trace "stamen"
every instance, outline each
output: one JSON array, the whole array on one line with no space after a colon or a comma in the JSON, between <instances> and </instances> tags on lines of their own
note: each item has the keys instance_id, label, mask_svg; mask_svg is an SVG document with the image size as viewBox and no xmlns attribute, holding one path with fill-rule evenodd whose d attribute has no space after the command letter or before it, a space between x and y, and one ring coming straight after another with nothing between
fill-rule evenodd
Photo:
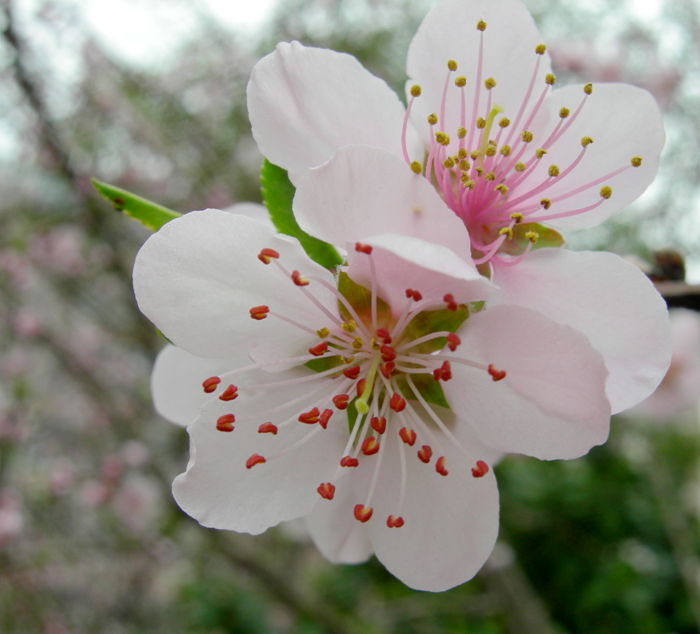
<instances>
[{"instance_id":1,"label":"stamen","mask_svg":"<svg viewBox=\"0 0 700 634\"><path fill-rule=\"evenodd\" d=\"M278 427L271 422L266 422L261 424L258 429L258 433L270 433L277 436L278 431Z\"/></svg>"},{"instance_id":2,"label":"stamen","mask_svg":"<svg viewBox=\"0 0 700 634\"><path fill-rule=\"evenodd\" d=\"M266 318L270 310L269 306L261 305L250 308L250 317L256 320L261 320Z\"/></svg>"},{"instance_id":3,"label":"stamen","mask_svg":"<svg viewBox=\"0 0 700 634\"><path fill-rule=\"evenodd\" d=\"M430 462L432 455L432 448L428 445L422 445L421 449L416 453L419 459L426 464Z\"/></svg>"},{"instance_id":4,"label":"stamen","mask_svg":"<svg viewBox=\"0 0 700 634\"><path fill-rule=\"evenodd\" d=\"M488 374L493 378L491 379L495 382L500 381L506 377L506 371L496 369L492 364L489 364L487 370Z\"/></svg>"},{"instance_id":5,"label":"stamen","mask_svg":"<svg viewBox=\"0 0 700 634\"><path fill-rule=\"evenodd\" d=\"M202 386L205 393L211 393L215 391L217 387L221 382L221 378L217 376L213 376L206 379L202 382Z\"/></svg>"},{"instance_id":6,"label":"stamen","mask_svg":"<svg viewBox=\"0 0 700 634\"><path fill-rule=\"evenodd\" d=\"M247 459L246 464L246 468L249 469L259 464L262 464L266 462L266 459L262 456L260 454L254 453Z\"/></svg>"},{"instance_id":7,"label":"stamen","mask_svg":"<svg viewBox=\"0 0 700 634\"><path fill-rule=\"evenodd\" d=\"M221 401L230 401L236 399L238 395L238 389L236 385L231 384L224 390L225 391L218 396Z\"/></svg>"},{"instance_id":8,"label":"stamen","mask_svg":"<svg viewBox=\"0 0 700 634\"><path fill-rule=\"evenodd\" d=\"M386 427L387 423L386 418L382 416L378 417L374 416L376 417L371 417L370 423L372 428L379 434L384 434Z\"/></svg>"},{"instance_id":9,"label":"stamen","mask_svg":"<svg viewBox=\"0 0 700 634\"><path fill-rule=\"evenodd\" d=\"M332 500L333 499L336 487L330 482L326 482L319 485L317 489L318 492L321 497L328 500Z\"/></svg>"},{"instance_id":10,"label":"stamen","mask_svg":"<svg viewBox=\"0 0 700 634\"><path fill-rule=\"evenodd\" d=\"M373 511L372 507L370 507L360 504L356 504L354 507L354 515L357 520L363 523L365 523L372 517Z\"/></svg>"},{"instance_id":11,"label":"stamen","mask_svg":"<svg viewBox=\"0 0 700 634\"><path fill-rule=\"evenodd\" d=\"M414 446L417 436L415 431L406 427L402 427L399 431L399 435L402 441L406 444L410 446Z\"/></svg>"},{"instance_id":12,"label":"stamen","mask_svg":"<svg viewBox=\"0 0 700 634\"><path fill-rule=\"evenodd\" d=\"M404 526L404 519L400 516L388 515L386 523L387 527L392 528L398 528Z\"/></svg>"},{"instance_id":13,"label":"stamen","mask_svg":"<svg viewBox=\"0 0 700 634\"><path fill-rule=\"evenodd\" d=\"M276 250L269 248L263 248L257 256L259 260L265 264L269 264L272 259L278 259L281 255Z\"/></svg>"},{"instance_id":14,"label":"stamen","mask_svg":"<svg viewBox=\"0 0 700 634\"><path fill-rule=\"evenodd\" d=\"M471 468L471 472L474 478L480 478L486 475L489 471L489 467L487 463L482 460L478 460L476 463L476 467Z\"/></svg>"},{"instance_id":15,"label":"stamen","mask_svg":"<svg viewBox=\"0 0 700 634\"><path fill-rule=\"evenodd\" d=\"M445 456L440 456L436 462L435 469L437 473L443 476L447 476L449 473L445 467Z\"/></svg>"},{"instance_id":16,"label":"stamen","mask_svg":"<svg viewBox=\"0 0 700 634\"><path fill-rule=\"evenodd\" d=\"M224 432L230 432L234 430L235 415L231 414L226 414L221 416L217 419L216 426L216 430Z\"/></svg>"}]
</instances>

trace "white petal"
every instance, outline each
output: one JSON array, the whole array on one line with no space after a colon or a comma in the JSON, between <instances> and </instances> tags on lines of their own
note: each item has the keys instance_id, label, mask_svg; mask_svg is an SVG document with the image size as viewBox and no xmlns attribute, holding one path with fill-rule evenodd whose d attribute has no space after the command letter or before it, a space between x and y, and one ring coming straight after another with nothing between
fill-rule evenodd
<instances>
[{"instance_id":1,"label":"white petal","mask_svg":"<svg viewBox=\"0 0 700 634\"><path fill-rule=\"evenodd\" d=\"M605 394L606 370L601 357L591 346L586 337L569 327L553 321L536 312L516 306L503 305L494 307L489 304L485 310L470 317L458 333L462 342L456 354L470 360L493 365L497 370L506 371L506 377L499 381L493 381L487 371L452 362L453 379L444 384L443 389L452 409L468 424L485 444L499 451L522 453L543 459L572 458L585 454L593 446L603 443L608 436L610 409Z\"/></svg>"},{"instance_id":2,"label":"white petal","mask_svg":"<svg viewBox=\"0 0 700 634\"><path fill-rule=\"evenodd\" d=\"M502 116L509 117L515 126L520 107L525 99L538 57L534 49L542 41L534 23L523 3L517 0L447 0L436 5L424 19L409 48L407 63L408 86L418 83L422 89L422 95L416 99L412 111L412 119L419 130L426 130L426 117L431 113L440 114L443 91L448 72L447 60L455 60L459 67L452 75L448 92L446 122L439 122L437 128L453 136L460 125L461 91L452 84L456 76L466 76L466 127L472 129L472 117L487 117L487 93L482 82L488 78L494 78L497 82L492 91L492 104L503 108ZM544 76L551 71L549 57L546 53L540 57L536 83L529 99L522 121L526 118L544 86ZM483 19L488 25L483 33L484 49L481 83L477 85L480 33L476 28L477 22ZM476 89L480 91L479 104L474 114L473 101Z\"/></svg>"},{"instance_id":3,"label":"white petal","mask_svg":"<svg viewBox=\"0 0 700 634\"><path fill-rule=\"evenodd\" d=\"M207 378L243 365L249 361L246 355L241 355L236 359L212 359L195 356L175 346L167 345L161 351L156 359L151 377L151 391L156 411L169 420L183 426L190 424L198 417L201 409L212 397L203 391L202 381Z\"/></svg>"},{"instance_id":4,"label":"white petal","mask_svg":"<svg viewBox=\"0 0 700 634\"><path fill-rule=\"evenodd\" d=\"M134 288L139 307L172 342L196 355L223 358L237 357L240 349L257 340L264 340L276 346L281 357L306 350L309 336L298 328L272 316L262 320L251 319L249 311L253 306L268 305L272 311L316 328L324 326L329 319L273 264L265 265L256 258L262 248L272 248L280 252L280 261L289 271L297 269L304 275L313 274L332 280L329 272L308 259L297 241L274 233L262 222L216 210L188 213L170 222L149 238L137 255L134 270ZM335 296L316 284L311 291L324 306L336 307Z\"/></svg>"},{"instance_id":5,"label":"white petal","mask_svg":"<svg viewBox=\"0 0 700 634\"><path fill-rule=\"evenodd\" d=\"M319 497L316 489L321 482L328 481L335 471L347 436L346 425L330 423L327 430L297 422L295 416L313 406L309 398L301 403L292 400L308 391L308 383L296 386L264 388L252 393L242 385L236 400L225 403L214 398L196 422L188 428L192 442L190 463L185 473L177 477L173 485L174 497L183 510L206 526L256 534L282 521L304 516L310 512ZM293 416L295 421L274 435L257 433L260 424L269 420L278 424ZM215 430L217 417L230 412L236 416L235 429L228 433ZM272 457L315 431L314 436L302 446L276 458ZM246 461L254 452L264 456L268 462L246 469ZM299 375L302 370L272 376L274 380ZM273 408L279 408L274 412L267 412Z\"/></svg>"},{"instance_id":6,"label":"white petal","mask_svg":"<svg viewBox=\"0 0 700 634\"><path fill-rule=\"evenodd\" d=\"M258 62L253 70L248 87L248 108L254 136L262 153L272 162L288 170L296 182L295 174L327 161L338 148L350 144L367 144L401 155L401 132L404 109L397 96L384 81L373 76L353 56L324 49L306 47L296 42L278 44L276 50Z\"/></svg>"},{"instance_id":7,"label":"white petal","mask_svg":"<svg viewBox=\"0 0 700 634\"><path fill-rule=\"evenodd\" d=\"M547 171L551 165L556 165L562 173L582 151L581 139L587 136L593 139L593 143L587 146L584 157L568 175L559 179L550 187L538 194L534 199L535 204L544 197L552 200L552 207L533 216L565 212L586 207L600 201L601 186L612 187L612 196L596 208L581 214L544 222L560 229L577 229L596 225L640 196L655 177L665 137L660 110L652 95L643 89L624 84L595 84L580 113L563 136L551 146L535 171L511 196L519 196L548 179ZM571 117L584 96L583 86L567 86L553 92L546 103L551 120L532 124L535 136L532 144L539 148L554 127L553 120L560 121L557 114L562 106L570 109ZM573 196L557 201L556 198L594 182L598 183ZM642 157L642 164L638 167L631 167L631 157ZM620 169L626 168L622 173L610 178L602 178Z\"/></svg>"},{"instance_id":8,"label":"white petal","mask_svg":"<svg viewBox=\"0 0 700 634\"><path fill-rule=\"evenodd\" d=\"M240 202L223 209L224 212L245 216L255 220L264 224L272 231L275 232L276 230L269 217L268 211L266 207L260 204L251 202Z\"/></svg>"},{"instance_id":9,"label":"white petal","mask_svg":"<svg viewBox=\"0 0 700 634\"><path fill-rule=\"evenodd\" d=\"M516 304L537 310L554 320L572 327L586 335L595 349L602 355L609 373L606 390L614 414L639 402L653 391L662 379L670 361L670 339L667 310L661 297L651 283L638 268L613 254L600 252L574 252L562 249L543 249L528 255L518 266L497 268L493 279L502 289L492 297L491 304Z\"/></svg>"},{"instance_id":10,"label":"white petal","mask_svg":"<svg viewBox=\"0 0 700 634\"><path fill-rule=\"evenodd\" d=\"M469 254L469 237L464 224L445 204L435 190L423 177L412 172L403 161L384 151L365 147L349 147L339 150L329 162L307 174L299 184L294 200L294 212L301 227L309 233L334 244L348 245L367 237L390 233L416 237L450 248L458 255L465 257Z\"/></svg>"}]
</instances>

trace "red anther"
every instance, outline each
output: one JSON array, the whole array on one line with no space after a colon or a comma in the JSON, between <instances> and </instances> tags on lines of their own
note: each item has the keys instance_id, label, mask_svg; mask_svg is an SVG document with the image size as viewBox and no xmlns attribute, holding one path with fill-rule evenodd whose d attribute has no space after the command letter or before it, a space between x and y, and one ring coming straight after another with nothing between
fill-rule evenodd
<instances>
[{"instance_id":1,"label":"red anther","mask_svg":"<svg viewBox=\"0 0 700 634\"><path fill-rule=\"evenodd\" d=\"M488 464L481 460L476 461L476 467L471 468L472 476L478 478L482 477L488 473L489 469Z\"/></svg>"},{"instance_id":2,"label":"red anther","mask_svg":"<svg viewBox=\"0 0 700 634\"><path fill-rule=\"evenodd\" d=\"M323 483L318 486L317 490L320 496L325 499L329 500L333 499L336 487L331 483Z\"/></svg>"},{"instance_id":3,"label":"red anther","mask_svg":"<svg viewBox=\"0 0 700 634\"><path fill-rule=\"evenodd\" d=\"M378 328L375 334L378 339L383 339L384 343L388 344L392 342L392 338L388 330L384 328Z\"/></svg>"},{"instance_id":4,"label":"red anther","mask_svg":"<svg viewBox=\"0 0 700 634\"><path fill-rule=\"evenodd\" d=\"M328 349L328 341L322 341L317 344L309 348L308 351L311 355L316 356L322 356Z\"/></svg>"},{"instance_id":5,"label":"red anther","mask_svg":"<svg viewBox=\"0 0 700 634\"><path fill-rule=\"evenodd\" d=\"M206 379L202 382L202 386L205 393L210 393L214 392L221 381L221 378L217 376L213 376Z\"/></svg>"},{"instance_id":6,"label":"red anther","mask_svg":"<svg viewBox=\"0 0 700 634\"><path fill-rule=\"evenodd\" d=\"M226 414L221 416L217 419L216 426L216 430L224 432L230 432L234 430L235 415L231 414Z\"/></svg>"},{"instance_id":7,"label":"red anther","mask_svg":"<svg viewBox=\"0 0 700 634\"><path fill-rule=\"evenodd\" d=\"M362 253L369 254L368 255L372 253L373 249L374 248L370 245L365 244L358 242L356 242L355 246L355 250Z\"/></svg>"},{"instance_id":8,"label":"red anther","mask_svg":"<svg viewBox=\"0 0 700 634\"><path fill-rule=\"evenodd\" d=\"M420 301L422 298L422 294L418 291L414 289L407 288L405 292L406 297L409 298L413 299L415 301Z\"/></svg>"},{"instance_id":9,"label":"red anther","mask_svg":"<svg viewBox=\"0 0 700 634\"><path fill-rule=\"evenodd\" d=\"M406 428L407 427L403 427L399 430L399 434L404 443L412 447L415 443L417 436L416 432L414 430Z\"/></svg>"},{"instance_id":10,"label":"red anther","mask_svg":"<svg viewBox=\"0 0 700 634\"><path fill-rule=\"evenodd\" d=\"M353 366L347 368L343 370L343 374L348 378L353 379L353 380L357 378L361 370L362 369L358 366Z\"/></svg>"},{"instance_id":11,"label":"red anther","mask_svg":"<svg viewBox=\"0 0 700 634\"><path fill-rule=\"evenodd\" d=\"M380 365L380 370L385 379L389 379L394 371L396 365L393 361L391 362L384 363Z\"/></svg>"},{"instance_id":12,"label":"red anther","mask_svg":"<svg viewBox=\"0 0 700 634\"><path fill-rule=\"evenodd\" d=\"M325 409L321 414L319 419L319 423L323 429L326 429L327 427L328 422L334 412L330 409Z\"/></svg>"},{"instance_id":13,"label":"red anther","mask_svg":"<svg viewBox=\"0 0 700 634\"><path fill-rule=\"evenodd\" d=\"M278 434L278 427L271 422L266 422L261 424L258 429L258 433L270 433L274 435Z\"/></svg>"},{"instance_id":14,"label":"red anther","mask_svg":"<svg viewBox=\"0 0 700 634\"><path fill-rule=\"evenodd\" d=\"M356 392L358 397L361 397L364 391L366 384L366 379L364 378L357 382L356 387Z\"/></svg>"},{"instance_id":15,"label":"red anther","mask_svg":"<svg viewBox=\"0 0 700 634\"><path fill-rule=\"evenodd\" d=\"M348 456L344 456L340 461L340 466L345 467L357 467L359 464L359 459Z\"/></svg>"},{"instance_id":16,"label":"red anther","mask_svg":"<svg viewBox=\"0 0 700 634\"><path fill-rule=\"evenodd\" d=\"M238 389L236 385L230 384L224 391L224 392L219 395L219 399L223 401L230 401L236 399L238 395Z\"/></svg>"},{"instance_id":17,"label":"red anther","mask_svg":"<svg viewBox=\"0 0 700 634\"><path fill-rule=\"evenodd\" d=\"M367 436L364 440L362 444L361 450L364 455L372 455L376 454L379 450L380 446L375 437L371 436Z\"/></svg>"},{"instance_id":18,"label":"red anther","mask_svg":"<svg viewBox=\"0 0 700 634\"><path fill-rule=\"evenodd\" d=\"M436 380L441 380L446 381L452 379L451 366L449 361L444 361L441 367L433 370L433 375Z\"/></svg>"},{"instance_id":19,"label":"red anther","mask_svg":"<svg viewBox=\"0 0 700 634\"><path fill-rule=\"evenodd\" d=\"M386 521L386 525L390 528L395 528L402 527L405 523L403 518L400 516L389 515Z\"/></svg>"},{"instance_id":20,"label":"red anther","mask_svg":"<svg viewBox=\"0 0 700 634\"><path fill-rule=\"evenodd\" d=\"M406 401L399 393L395 392L391 397L389 403L392 410L398 413L402 411L406 406Z\"/></svg>"},{"instance_id":21,"label":"red anther","mask_svg":"<svg viewBox=\"0 0 700 634\"><path fill-rule=\"evenodd\" d=\"M266 318L270 310L268 306L264 305L261 305L250 308L250 317L256 320L261 320Z\"/></svg>"},{"instance_id":22,"label":"red anther","mask_svg":"<svg viewBox=\"0 0 700 634\"><path fill-rule=\"evenodd\" d=\"M270 248L263 248L257 256L259 260L265 264L269 264L272 258L276 259L280 257L280 253L275 250Z\"/></svg>"},{"instance_id":23,"label":"red anther","mask_svg":"<svg viewBox=\"0 0 700 634\"><path fill-rule=\"evenodd\" d=\"M443 476L447 476L449 472L447 470L445 467L445 457L441 455L436 462L435 469L437 473Z\"/></svg>"},{"instance_id":24,"label":"red anther","mask_svg":"<svg viewBox=\"0 0 700 634\"><path fill-rule=\"evenodd\" d=\"M299 415L298 420L303 423L310 424L314 424L319 422L320 413L318 408L316 406L307 412L303 412Z\"/></svg>"},{"instance_id":25,"label":"red anther","mask_svg":"<svg viewBox=\"0 0 700 634\"><path fill-rule=\"evenodd\" d=\"M453 333L449 333L446 338L447 342L447 346L451 351L455 351L460 344L461 344L461 340L457 334Z\"/></svg>"},{"instance_id":26,"label":"red anther","mask_svg":"<svg viewBox=\"0 0 700 634\"><path fill-rule=\"evenodd\" d=\"M332 400L336 408L340 410L343 410L347 408L349 403L349 394L340 394L333 397Z\"/></svg>"},{"instance_id":27,"label":"red anther","mask_svg":"<svg viewBox=\"0 0 700 634\"><path fill-rule=\"evenodd\" d=\"M266 462L265 458L259 454L255 453L248 458L246 462L246 468L249 469L258 464L261 464Z\"/></svg>"},{"instance_id":28,"label":"red anther","mask_svg":"<svg viewBox=\"0 0 700 634\"><path fill-rule=\"evenodd\" d=\"M291 274L291 278L296 286L305 286L309 284L309 280L303 277L298 270L294 270Z\"/></svg>"},{"instance_id":29,"label":"red anther","mask_svg":"<svg viewBox=\"0 0 700 634\"><path fill-rule=\"evenodd\" d=\"M493 381L499 381L506 377L506 371L502 370L498 370L491 364L489 364L487 370L490 376L492 377Z\"/></svg>"},{"instance_id":30,"label":"red anther","mask_svg":"<svg viewBox=\"0 0 700 634\"><path fill-rule=\"evenodd\" d=\"M387 362L394 361L397 355L394 349L391 345L385 344L380 347L382 361Z\"/></svg>"},{"instance_id":31,"label":"red anther","mask_svg":"<svg viewBox=\"0 0 700 634\"><path fill-rule=\"evenodd\" d=\"M382 434L385 432L387 423L385 417L372 417L370 421L371 426L378 434Z\"/></svg>"},{"instance_id":32,"label":"red anther","mask_svg":"<svg viewBox=\"0 0 700 634\"><path fill-rule=\"evenodd\" d=\"M428 445L422 445L421 449L416 453L419 459L426 464L430 462L432 455L432 448Z\"/></svg>"},{"instance_id":33,"label":"red anther","mask_svg":"<svg viewBox=\"0 0 700 634\"><path fill-rule=\"evenodd\" d=\"M454 296L449 293L444 295L443 300L446 304L447 305L447 309L451 311L456 311L458 308L458 306L454 299Z\"/></svg>"},{"instance_id":34,"label":"red anther","mask_svg":"<svg viewBox=\"0 0 700 634\"><path fill-rule=\"evenodd\" d=\"M354 507L354 515L357 520L363 523L367 522L372 516L373 512L372 507L365 506L361 504L356 504Z\"/></svg>"}]
</instances>

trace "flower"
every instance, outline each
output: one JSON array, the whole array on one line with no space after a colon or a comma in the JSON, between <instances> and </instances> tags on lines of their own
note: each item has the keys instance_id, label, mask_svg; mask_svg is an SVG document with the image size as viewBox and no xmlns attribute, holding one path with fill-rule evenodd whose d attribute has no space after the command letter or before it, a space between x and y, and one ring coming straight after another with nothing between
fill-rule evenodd
<instances>
[{"instance_id":1,"label":"flower","mask_svg":"<svg viewBox=\"0 0 700 634\"><path fill-rule=\"evenodd\" d=\"M548 55L529 13L519 0L444 0L427 15L410 45L407 64L407 109L383 81L373 76L350 55L284 42L255 66L248 87L248 107L254 136L264 156L287 170L296 185L313 180L326 194L328 215L310 220L298 196L293 210L301 228L315 236L336 243L348 209L347 196L355 200L363 187L370 198L402 169L418 175L437 190L446 205L463 222L471 241L465 252L500 289L490 302L528 307L584 333L603 356L608 370L607 393L614 413L629 408L653 393L668 367L669 330L666 306L643 274L614 254L586 252L574 253L558 247L564 242L555 229L575 229L597 224L639 196L650 183L656 171L664 134L658 107L647 91L623 84L579 85L555 90Z\"/></svg>"},{"instance_id":2,"label":"flower","mask_svg":"<svg viewBox=\"0 0 700 634\"><path fill-rule=\"evenodd\" d=\"M497 488L491 467L502 452L519 452L545 459L578 457L607 438L610 408L605 392L606 371L602 358L584 335L533 310L517 306L481 306L494 289L469 260L456 255L468 246L468 235L428 183L403 168L399 179L336 220L348 262L335 274L309 261L296 240L275 234L267 224L253 218L212 210L193 212L167 224L144 244L135 261L134 286L139 307L175 345L166 347L157 360L152 385L157 408L166 416L188 426L192 447L189 467L174 482L174 496L182 508L204 525L257 534L282 521L305 516L312 537L325 557L338 562L361 562L373 552L393 574L411 587L438 592L470 579L486 561L496 539L498 520ZM312 181L297 190L308 217L320 222L328 216L321 189Z\"/></svg>"}]
</instances>

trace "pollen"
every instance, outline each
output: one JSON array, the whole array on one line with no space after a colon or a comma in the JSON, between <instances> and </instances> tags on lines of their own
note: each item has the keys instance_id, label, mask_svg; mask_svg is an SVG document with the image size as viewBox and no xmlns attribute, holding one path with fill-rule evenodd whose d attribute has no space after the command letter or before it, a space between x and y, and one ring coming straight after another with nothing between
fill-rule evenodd
<instances>
[{"instance_id":1,"label":"pollen","mask_svg":"<svg viewBox=\"0 0 700 634\"><path fill-rule=\"evenodd\" d=\"M480 20L479 20L476 26L476 29L480 31L485 31L487 27L487 23L482 19Z\"/></svg>"},{"instance_id":2,"label":"pollen","mask_svg":"<svg viewBox=\"0 0 700 634\"><path fill-rule=\"evenodd\" d=\"M460 88L465 86L467 82L467 81L466 77L462 76L460 76L455 79L455 85Z\"/></svg>"},{"instance_id":3,"label":"pollen","mask_svg":"<svg viewBox=\"0 0 700 634\"><path fill-rule=\"evenodd\" d=\"M536 150L535 155L537 159L541 159L546 153L547 155L547 150L543 148L541 148Z\"/></svg>"},{"instance_id":4,"label":"pollen","mask_svg":"<svg viewBox=\"0 0 700 634\"><path fill-rule=\"evenodd\" d=\"M437 124L438 120L437 114L435 113L431 113L427 118L427 122L431 125L433 125Z\"/></svg>"},{"instance_id":5,"label":"pollen","mask_svg":"<svg viewBox=\"0 0 700 634\"><path fill-rule=\"evenodd\" d=\"M484 85L487 90L491 90L492 89L497 85L496 81L493 77L489 77L484 81Z\"/></svg>"},{"instance_id":6,"label":"pollen","mask_svg":"<svg viewBox=\"0 0 700 634\"><path fill-rule=\"evenodd\" d=\"M581 140L581 144L584 148L593 143L593 139L592 138L588 136L584 136Z\"/></svg>"},{"instance_id":7,"label":"pollen","mask_svg":"<svg viewBox=\"0 0 700 634\"><path fill-rule=\"evenodd\" d=\"M520 162L517 162L514 167L515 171L519 172L523 172L524 171L526 167L524 163Z\"/></svg>"},{"instance_id":8,"label":"pollen","mask_svg":"<svg viewBox=\"0 0 700 634\"><path fill-rule=\"evenodd\" d=\"M558 176L559 176L560 172L559 166L555 165L550 165L548 169L548 173L550 177L554 178Z\"/></svg>"},{"instance_id":9,"label":"pollen","mask_svg":"<svg viewBox=\"0 0 700 634\"><path fill-rule=\"evenodd\" d=\"M414 97L418 97L421 95L422 91L421 87L418 84L411 86L410 91L411 96Z\"/></svg>"},{"instance_id":10,"label":"pollen","mask_svg":"<svg viewBox=\"0 0 700 634\"><path fill-rule=\"evenodd\" d=\"M559 116L562 120L563 119L567 118L570 114L570 110L566 107L562 107L559 112Z\"/></svg>"},{"instance_id":11,"label":"pollen","mask_svg":"<svg viewBox=\"0 0 700 634\"><path fill-rule=\"evenodd\" d=\"M411 170L416 174L421 174L422 172L422 164L417 161L412 161L410 165Z\"/></svg>"},{"instance_id":12,"label":"pollen","mask_svg":"<svg viewBox=\"0 0 700 634\"><path fill-rule=\"evenodd\" d=\"M600 196L604 199L609 199L612 195L612 191L611 187L607 186L605 186L601 188L600 192Z\"/></svg>"},{"instance_id":13,"label":"pollen","mask_svg":"<svg viewBox=\"0 0 700 634\"><path fill-rule=\"evenodd\" d=\"M450 141L450 136L443 132L437 132L435 135L436 141L440 144L444 146L445 146L449 145Z\"/></svg>"},{"instance_id":14,"label":"pollen","mask_svg":"<svg viewBox=\"0 0 700 634\"><path fill-rule=\"evenodd\" d=\"M583 90L586 95L588 95L592 94L593 88L593 87L592 83L588 83L584 86Z\"/></svg>"},{"instance_id":15,"label":"pollen","mask_svg":"<svg viewBox=\"0 0 700 634\"><path fill-rule=\"evenodd\" d=\"M521 139L526 143L528 143L532 141L534 137L533 133L530 131L524 130L521 135Z\"/></svg>"},{"instance_id":16,"label":"pollen","mask_svg":"<svg viewBox=\"0 0 700 634\"><path fill-rule=\"evenodd\" d=\"M458 66L456 61L452 59L447 61L447 66L450 71L456 71Z\"/></svg>"},{"instance_id":17,"label":"pollen","mask_svg":"<svg viewBox=\"0 0 700 634\"><path fill-rule=\"evenodd\" d=\"M530 243L534 245L539 239L539 235L540 234L535 231L529 231L525 233L525 237L530 241Z\"/></svg>"},{"instance_id":18,"label":"pollen","mask_svg":"<svg viewBox=\"0 0 700 634\"><path fill-rule=\"evenodd\" d=\"M351 319L342 323L341 326L342 330L349 333L353 332L357 329L357 325L355 321Z\"/></svg>"},{"instance_id":19,"label":"pollen","mask_svg":"<svg viewBox=\"0 0 700 634\"><path fill-rule=\"evenodd\" d=\"M510 214L510 218L515 221L516 225L523 221L523 214L518 212L514 212Z\"/></svg>"},{"instance_id":20,"label":"pollen","mask_svg":"<svg viewBox=\"0 0 700 634\"><path fill-rule=\"evenodd\" d=\"M449 157L443 161L443 166L448 169L454 168L455 164L455 163L452 157Z\"/></svg>"},{"instance_id":21,"label":"pollen","mask_svg":"<svg viewBox=\"0 0 700 634\"><path fill-rule=\"evenodd\" d=\"M508 187L507 186L503 184L500 184L494 188L498 191L504 196L507 195L508 191Z\"/></svg>"},{"instance_id":22,"label":"pollen","mask_svg":"<svg viewBox=\"0 0 700 634\"><path fill-rule=\"evenodd\" d=\"M511 151L511 147L509 145L505 145L501 147L500 152L504 157L506 157L510 155Z\"/></svg>"},{"instance_id":23,"label":"pollen","mask_svg":"<svg viewBox=\"0 0 700 634\"><path fill-rule=\"evenodd\" d=\"M641 166L643 158L639 156L635 156L630 159L630 162L633 167L637 167Z\"/></svg>"},{"instance_id":24,"label":"pollen","mask_svg":"<svg viewBox=\"0 0 700 634\"><path fill-rule=\"evenodd\" d=\"M463 139L466 137L467 133L467 129L464 127L459 127L457 131L457 135L459 139Z\"/></svg>"},{"instance_id":25,"label":"pollen","mask_svg":"<svg viewBox=\"0 0 700 634\"><path fill-rule=\"evenodd\" d=\"M498 232L499 237L500 236L507 236L507 240L512 240L513 236L513 229L510 227L502 227Z\"/></svg>"},{"instance_id":26,"label":"pollen","mask_svg":"<svg viewBox=\"0 0 700 634\"><path fill-rule=\"evenodd\" d=\"M476 127L479 129L483 129L486 127L487 121L482 117L478 117L476 123Z\"/></svg>"},{"instance_id":27,"label":"pollen","mask_svg":"<svg viewBox=\"0 0 700 634\"><path fill-rule=\"evenodd\" d=\"M551 86L555 84L556 80L555 74L549 73L545 76L545 82L546 84Z\"/></svg>"},{"instance_id":28,"label":"pollen","mask_svg":"<svg viewBox=\"0 0 700 634\"><path fill-rule=\"evenodd\" d=\"M551 207L551 203L552 204L550 199L541 199L540 201L540 205L546 210L547 210Z\"/></svg>"},{"instance_id":29,"label":"pollen","mask_svg":"<svg viewBox=\"0 0 700 634\"><path fill-rule=\"evenodd\" d=\"M543 55L546 51L546 45L544 44L538 44L535 48L535 53L539 55Z\"/></svg>"},{"instance_id":30,"label":"pollen","mask_svg":"<svg viewBox=\"0 0 700 634\"><path fill-rule=\"evenodd\" d=\"M510 125L510 121L511 120L506 117L504 117L500 119L499 124L498 122L499 127L504 128L508 127Z\"/></svg>"}]
</instances>

